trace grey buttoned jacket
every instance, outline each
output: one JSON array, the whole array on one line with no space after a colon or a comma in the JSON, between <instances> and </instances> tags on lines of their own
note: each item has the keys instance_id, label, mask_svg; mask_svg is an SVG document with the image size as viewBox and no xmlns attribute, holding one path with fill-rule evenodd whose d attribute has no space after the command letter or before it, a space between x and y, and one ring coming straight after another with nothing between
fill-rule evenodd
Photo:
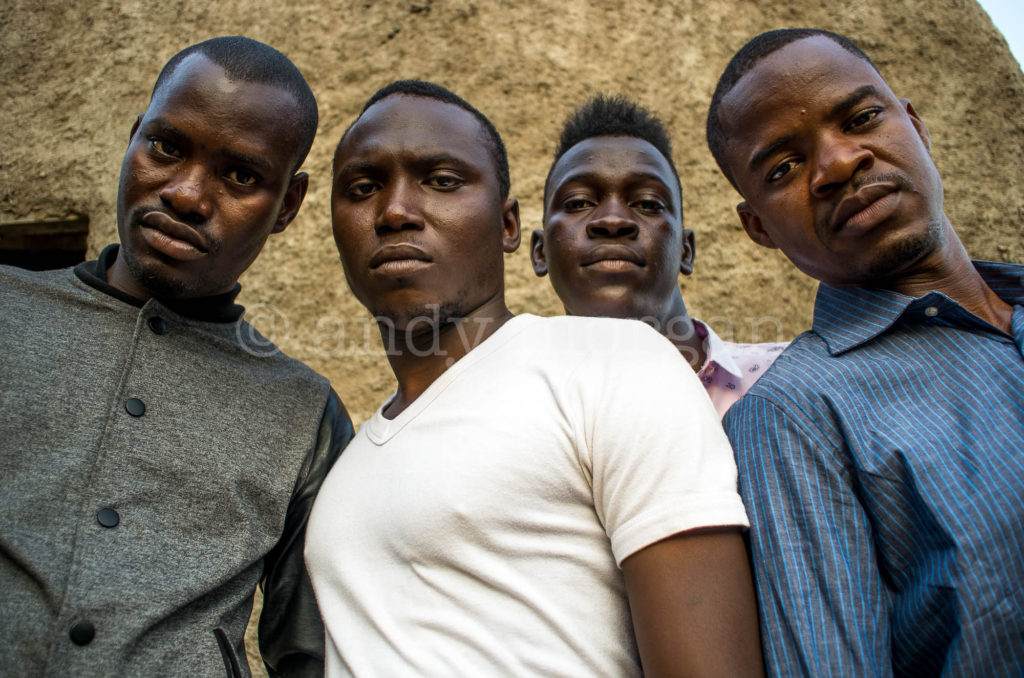
<instances>
[{"instance_id":1,"label":"grey buttoned jacket","mask_svg":"<svg viewBox=\"0 0 1024 678\"><path fill-rule=\"evenodd\" d=\"M0 674L15 676L249 676L242 642L257 583L263 582L265 601L260 624L261 649L272 675L315 675L322 672L323 633L302 560L306 518L324 475L352 435L351 421L326 380L298 362L286 357L241 318L198 319L154 300L139 304L90 278L90 270L101 275L114 255L108 247L100 261L61 271L33 273L0 266L0 635Z\"/></svg>"}]
</instances>

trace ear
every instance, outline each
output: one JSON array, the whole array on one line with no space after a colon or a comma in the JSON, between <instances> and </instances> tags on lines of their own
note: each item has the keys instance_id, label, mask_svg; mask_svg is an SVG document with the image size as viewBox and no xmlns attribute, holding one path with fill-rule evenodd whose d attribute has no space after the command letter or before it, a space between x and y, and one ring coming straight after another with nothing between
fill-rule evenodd
<instances>
[{"instance_id":1,"label":"ear","mask_svg":"<svg viewBox=\"0 0 1024 678\"><path fill-rule=\"evenodd\" d=\"M764 247L771 249L777 249L778 247L774 242L770 235L764 229L760 217L756 215L747 202L743 201L737 205L736 209L744 229L749 237L756 243Z\"/></svg>"},{"instance_id":2,"label":"ear","mask_svg":"<svg viewBox=\"0 0 1024 678\"><path fill-rule=\"evenodd\" d=\"M930 134L926 126L917 113L910 101L906 98L901 98L900 101L926 148L930 153L931 147L930 138Z\"/></svg>"},{"instance_id":3,"label":"ear","mask_svg":"<svg viewBox=\"0 0 1024 678\"><path fill-rule=\"evenodd\" d=\"M693 270L693 265L695 257L695 242L694 231L685 227L682 231L682 253L680 265L680 272L684 275L690 275Z\"/></svg>"},{"instance_id":4,"label":"ear","mask_svg":"<svg viewBox=\"0 0 1024 678\"><path fill-rule=\"evenodd\" d=\"M508 198L504 204L502 210L502 219L503 223L502 232L503 251L506 253L511 253L517 250L521 241L521 231L519 211L519 205L516 199Z\"/></svg>"},{"instance_id":5,"label":"ear","mask_svg":"<svg viewBox=\"0 0 1024 678\"><path fill-rule=\"evenodd\" d=\"M276 233L282 232L289 225L296 215L302 203L308 188L308 173L300 172L291 177L288 188L286 190L278 217L271 232Z\"/></svg>"},{"instance_id":6,"label":"ear","mask_svg":"<svg viewBox=\"0 0 1024 678\"><path fill-rule=\"evenodd\" d=\"M131 128L129 139L129 144L131 143L135 136L141 124L143 118L143 114L138 114L136 119Z\"/></svg>"},{"instance_id":7,"label":"ear","mask_svg":"<svg viewBox=\"0 0 1024 678\"><path fill-rule=\"evenodd\" d=\"M543 229L536 229L531 233L530 256L534 272L539 277L547 276L548 270L544 248Z\"/></svg>"}]
</instances>

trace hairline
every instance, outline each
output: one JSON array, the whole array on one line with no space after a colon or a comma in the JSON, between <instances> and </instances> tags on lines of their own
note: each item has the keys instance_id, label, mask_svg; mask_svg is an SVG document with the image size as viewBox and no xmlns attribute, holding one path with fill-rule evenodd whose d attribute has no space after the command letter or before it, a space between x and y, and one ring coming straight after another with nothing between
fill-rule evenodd
<instances>
[{"instance_id":1,"label":"hairline","mask_svg":"<svg viewBox=\"0 0 1024 678\"><path fill-rule=\"evenodd\" d=\"M491 161L494 176L498 185L500 197L504 202L508 197L511 191L503 189L501 176L500 159L496 156L497 149L485 124L476 114L457 103L428 95L402 91L395 91L366 103L357 116L349 125L342 134L335 148L332 160L332 180L338 169L338 155L342 145L349 134L371 108L391 98L401 96L427 100L454 107L470 116L478 128L478 140L487 148L487 154Z\"/></svg>"},{"instance_id":2,"label":"hairline","mask_svg":"<svg viewBox=\"0 0 1024 678\"><path fill-rule=\"evenodd\" d=\"M733 55L719 79L711 100L706 127L706 138L707 144L720 170L733 187L739 192L739 187L733 175L724 162L724 153L727 140L719 113L724 100L746 76L756 68L763 60L787 47L801 41L824 37L854 56L866 62L884 80L878 68L867 54L851 39L843 35L822 29L808 28L795 28L767 31L757 35L746 43ZM747 48L768 36L791 32L791 37L759 55L735 73L730 72L734 64ZM727 85L723 82L727 74L731 76L731 81Z\"/></svg>"}]
</instances>

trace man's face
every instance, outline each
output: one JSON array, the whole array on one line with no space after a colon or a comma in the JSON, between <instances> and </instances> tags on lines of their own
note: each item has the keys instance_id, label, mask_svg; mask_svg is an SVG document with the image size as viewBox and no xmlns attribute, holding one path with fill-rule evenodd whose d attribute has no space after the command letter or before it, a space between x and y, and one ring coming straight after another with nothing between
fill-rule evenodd
<instances>
[{"instance_id":1,"label":"man's face","mask_svg":"<svg viewBox=\"0 0 1024 678\"><path fill-rule=\"evenodd\" d=\"M472 114L457 106L428 98L395 94L378 101L363 114L344 137L337 152L331 202L334 234L351 291L375 316L389 318L398 330L425 321L431 326L467 316L489 301L503 298L503 252L515 251L520 239L517 201L502 199L495 168L481 125Z\"/></svg>"},{"instance_id":2,"label":"man's face","mask_svg":"<svg viewBox=\"0 0 1024 678\"><path fill-rule=\"evenodd\" d=\"M910 273L916 265L945 242L941 181L929 154L929 135L908 101L898 99L871 65L824 37L813 37L793 42L763 59L741 79L722 101L719 115L727 138L725 159L745 200L737 209L750 238L767 247L778 247L803 273L836 286L862 285L879 286Z\"/></svg>"},{"instance_id":3,"label":"man's face","mask_svg":"<svg viewBox=\"0 0 1024 678\"><path fill-rule=\"evenodd\" d=\"M270 233L283 230L298 210L305 192L307 176L292 174L296 156L296 135L287 130L297 107L291 94L264 84L228 81L222 68L197 53L186 58L156 92L146 112L136 122L123 163L116 209L121 248L110 276L111 283L138 297L190 298L228 292L258 254Z\"/></svg>"},{"instance_id":4,"label":"man's face","mask_svg":"<svg viewBox=\"0 0 1024 678\"><path fill-rule=\"evenodd\" d=\"M551 172L543 231L534 231L530 255L537 275L550 274L553 287L570 315L645 318L666 321L666 312L678 298L678 275L691 273L693 257L693 232L682 227L681 200L675 175L667 160L649 142L630 136L600 136L587 139L570 148L558 161Z\"/></svg>"}]
</instances>

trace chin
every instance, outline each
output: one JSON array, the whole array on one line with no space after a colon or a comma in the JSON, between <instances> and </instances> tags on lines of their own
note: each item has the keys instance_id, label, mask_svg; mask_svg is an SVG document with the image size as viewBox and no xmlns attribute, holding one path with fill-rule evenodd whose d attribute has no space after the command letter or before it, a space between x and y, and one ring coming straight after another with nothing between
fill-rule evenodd
<instances>
[{"instance_id":1,"label":"chin","mask_svg":"<svg viewBox=\"0 0 1024 678\"><path fill-rule=\"evenodd\" d=\"M865 277L870 284L883 282L898 276L940 246L942 238L942 220L931 221L922 232L909 234L895 241L878 248L880 252L869 264Z\"/></svg>"},{"instance_id":2,"label":"chin","mask_svg":"<svg viewBox=\"0 0 1024 678\"><path fill-rule=\"evenodd\" d=\"M574 305L572 310L566 309L569 315L585 317L602 317L624 319L644 320L653 315L646 310L631 305L636 298L631 292L617 295L611 299L591 300L591 302Z\"/></svg>"},{"instance_id":3,"label":"chin","mask_svg":"<svg viewBox=\"0 0 1024 678\"><path fill-rule=\"evenodd\" d=\"M168 299L181 299L193 296L191 286L184 281L164 274L157 270L159 265L145 264L133 256L129 255L124 259L133 278L154 297Z\"/></svg>"},{"instance_id":4,"label":"chin","mask_svg":"<svg viewBox=\"0 0 1024 678\"><path fill-rule=\"evenodd\" d=\"M460 303L454 301L437 303L424 303L396 308L382 307L370 309L373 319L382 327L404 332L419 333L430 328L436 329L446 324L466 316Z\"/></svg>"}]
</instances>

